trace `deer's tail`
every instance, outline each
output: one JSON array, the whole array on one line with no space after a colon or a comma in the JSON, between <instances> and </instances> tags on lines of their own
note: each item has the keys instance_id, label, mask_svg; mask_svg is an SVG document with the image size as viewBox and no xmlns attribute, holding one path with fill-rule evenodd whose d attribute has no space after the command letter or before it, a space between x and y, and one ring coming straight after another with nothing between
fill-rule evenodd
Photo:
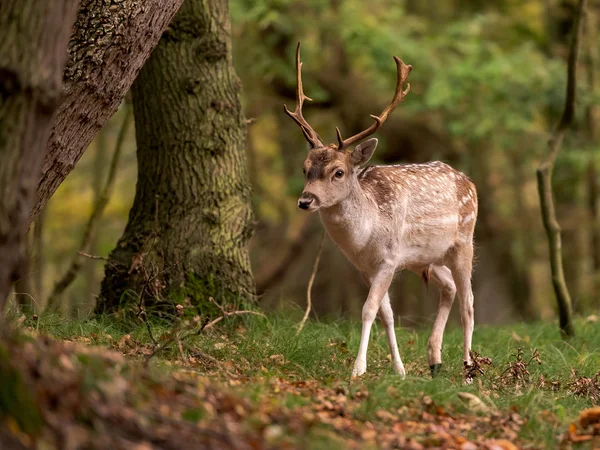
<instances>
[{"instance_id":1,"label":"deer's tail","mask_svg":"<svg viewBox=\"0 0 600 450\"><path fill-rule=\"evenodd\" d=\"M429 281L431 277L431 273L433 266L434 265L430 264L423 270L422 274L422 278L424 282L427 287L429 286Z\"/></svg>"}]
</instances>

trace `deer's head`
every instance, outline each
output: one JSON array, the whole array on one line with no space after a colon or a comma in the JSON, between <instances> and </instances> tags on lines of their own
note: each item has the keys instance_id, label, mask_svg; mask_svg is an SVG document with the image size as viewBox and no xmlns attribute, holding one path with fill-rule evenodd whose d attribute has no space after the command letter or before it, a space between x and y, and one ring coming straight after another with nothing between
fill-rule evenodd
<instances>
[{"instance_id":1,"label":"deer's head","mask_svg":"<svg viewBox=\"0 0 600 450\"><path fill-rule=\"evenodd\" d=\"M413 66L404 64L398 57L394 57L397 67L397 82L394 96L391 103L379 116L371 115L375 122L368 129L343 140L340 130L336 128L338 143L334 144L324 145L318 135L303 117L302 108L304 100L312 101L303 92L301 74L302 64L300 60L300 42L296 50L297 98L296 110L292 112L284 105L284 110L299 126L310 146L309 152L304 164L304 170L305 178L303 191L298 201L298 206L302 209L314 211L322 207L327 208L335 205L345 199L357 185L357 169L371 158L377 146L377 139L372 138L357 145L350 151L350 147L376 132L386 120L389 115L404 98L410 90L410 84L403 90L402 88Z\"/></svg>"}]
</instances>

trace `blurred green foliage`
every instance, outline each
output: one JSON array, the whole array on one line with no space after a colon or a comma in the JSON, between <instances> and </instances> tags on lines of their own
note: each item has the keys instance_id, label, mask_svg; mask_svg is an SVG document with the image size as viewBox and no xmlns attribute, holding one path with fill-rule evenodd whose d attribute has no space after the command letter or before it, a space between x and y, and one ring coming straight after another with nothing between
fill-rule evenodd
<instances>
[{"instance_id":1,"label":"blurred green foliage","mask_svg":"<svg viewBox=\"0 0 600 450\"><path fill-rule=\"evenodd\" d=\"M565 60L573 1L563 0L518 2L513 0L474 1L322 0L231 0L230 5L233 25L234 63L243 83L245 115L257 119L249 128L249 161L258 225L252 248L254 269L259 285L268 268L283 257L305 220L294 205L303 183L301 164L307 147L298 128L281 112L283 103L293 106L295 85L294 52L297 41L302 42L304 92L315 101L305 105L305 115L326 141L334 138L334 126L340 126L345 135L361 130L392 96L395 79L394 54L413 66L410 94L378 134L381 141L374 161L410 162L437 159L447 160L473 178L479 190L481 207L477 236L481 262L475 272L476 298L498 303L504 314L490 313L489 321L519 317L520 304L531 304L535 317L552 317L554 306L546 259L546 243L539 215L535 171L551 130L562 111L565 92ZM590 209L589 173L593 160L600 167L598 141L590 138L588 112L600 104L600 92L589 80L598 76L598 66L587 57L591 42L585 41L579 70L577 122L559 157L554 180L559 216L564 232L565 258L573 263L567 277L573 290L577 309L597 305L598 270L593 267L590 242L594 225ZM93 201L93 179L105 168L112 149L121 117L119 112L96 140L51 201L46 216L43 278L45 293L70 260ZM135 140L132 132L115 189L93 252L106 256L121 233L135 189ZM323 312L356 310L347 304L362 300L360 289L351 294L335 287L336 272L353 273L334 251L323 260L314 295ZM314 252L303 252L282 278L285 288L263 298L264 305L274 305L283 294L287 300L302 304ZM90 272L76 281L65 300L81 312L92 301L102 274L102 261L89 261ZM427 316L436 309L434 300L430 309L408 299L406 309L398 313ZM399 296L409 299L424 295L414 283L394 287ZM316 226L305 247L316 249L319 232ZM598 14L596 5L591 5L589 14Z\"/></svg>"}]
</instances>

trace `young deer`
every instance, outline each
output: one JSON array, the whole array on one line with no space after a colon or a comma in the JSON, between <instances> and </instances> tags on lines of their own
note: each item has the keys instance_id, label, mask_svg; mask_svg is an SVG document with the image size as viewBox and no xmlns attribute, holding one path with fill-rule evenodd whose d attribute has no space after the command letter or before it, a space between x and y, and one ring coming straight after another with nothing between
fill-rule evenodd
<instances>
[{"instance_id":1,"label":"young deer","mask_svg":"<svg viewBox=\"0 0 600 450\"><path fill-rule=\"evenodd\" d=\"M394 328L394 319L387 291L396 272L407 269L422 275L426 283L431 279L437 284L441 293L438 311L428 343L428 356L432 377L441 369L441 350L444 330L456 292L459 296L461 320L464 332L464 365L468 368L471 364L470 352L474 322L473 296L471 284L473 257L473 236L478 206L475 186L464 174L439 161L423 164L360 167L369 161L377 146L377 139L368 139L349 151L350 146L370 136L380 128L390 114L409 92L410 84L403 86L412 68L394 56L397 67L397 83L392 103L378 116L370 115L375 121L369 128L347 139L342 138L340 130L336 128L338 144L324 145L318 135L303 117L302 108L305 100L312 100L303 94L301 75L300 43L296 49L297 103L294 113L285 106L285 111L299 126L311 148L304 163L305 185L298 202L300 208L311 212L318 211L322 222L330 237L360 272L370 288L362 313L362 331L359 349L351 376L360 376L366 372L366 355L371 327L378 311L386 331L394 371L404 377L405 371L398 349Z\"/></svg>"}]
</instances>

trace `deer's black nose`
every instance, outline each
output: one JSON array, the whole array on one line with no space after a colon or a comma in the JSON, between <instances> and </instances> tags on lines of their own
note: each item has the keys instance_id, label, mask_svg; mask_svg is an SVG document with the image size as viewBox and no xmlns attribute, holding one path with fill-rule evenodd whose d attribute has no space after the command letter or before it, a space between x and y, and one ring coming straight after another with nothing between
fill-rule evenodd
<instances>
[{"instance_id":1,"label":"deer's black nose","mask_svg":"<svg viewBox=\"0 0 600 450\"><path fill-rule=\"evenodd\" d=\"M311 204L312 204L313 200L312 198L307 198L309 199L300 199L298 202L299 209L300 208L305 210L308 209Z\"/></svg>"}]
</instances>

